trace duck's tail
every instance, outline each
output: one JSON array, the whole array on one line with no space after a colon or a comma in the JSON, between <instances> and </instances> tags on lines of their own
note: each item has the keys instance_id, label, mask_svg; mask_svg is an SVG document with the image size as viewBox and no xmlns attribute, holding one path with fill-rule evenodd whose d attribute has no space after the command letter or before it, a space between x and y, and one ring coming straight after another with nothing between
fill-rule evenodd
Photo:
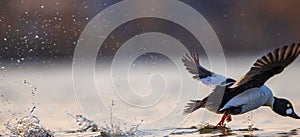
<instances>
[{"instance_id":1,"label":"duck's tail","mask_svg":"<svg viewBox=\"0 0 300 137\"><path fill-rule=\"evenodd\" d=\"M184 107L186 107L183 112L183 115L187 115L187 114L191 113L200 108L204 108L206 104L208 97L207 97L202 100L190 100L191 102L187 104L188 105Z\"/></svg>"}]
</instances>

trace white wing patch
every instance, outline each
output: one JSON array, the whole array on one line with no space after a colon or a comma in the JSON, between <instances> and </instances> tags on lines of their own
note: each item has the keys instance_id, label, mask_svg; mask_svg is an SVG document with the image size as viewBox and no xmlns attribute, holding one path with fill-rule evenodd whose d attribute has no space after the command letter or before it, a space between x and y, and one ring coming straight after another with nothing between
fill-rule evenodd
<instances>
[{"instance_id":1,"label":"white wing patch","mask_svg":"<svg viewBox=\"0 0 300 137\"><path fill-rule=\"evenodd\" d=\"M293 110L291 108L286 110L286 114L289 115L293 113Z\"/></svg>"},{"instance_id":2,"label":"white wing patch","mask_svg":"<svg viewBox=\"0 0 300 137\"><path fill-rule=\"evenodd\" d=\"M216 74L212 74L214 75L204 78L200 79L201 82L206 85L212 88L214 88L219 85L220 85L224 82L225 82L227 78L221 75Z\"/></svg>"}]
</instances>

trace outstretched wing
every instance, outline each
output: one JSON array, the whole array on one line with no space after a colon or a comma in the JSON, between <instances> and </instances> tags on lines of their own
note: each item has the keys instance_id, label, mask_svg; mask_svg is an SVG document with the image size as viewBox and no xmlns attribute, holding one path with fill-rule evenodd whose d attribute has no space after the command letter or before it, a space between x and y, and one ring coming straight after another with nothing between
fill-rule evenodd
<instances>
[{"instance_id":1,"label":"outstretched wing","mask_svg":"<svg viewBox=\"0 0 300 137\"><path fill-rule=\"evenodd\" d=\"M187 55L183 57L182 60L188 71L189 72L193 75L193 78L199 80L206 85L207 85L213 88L217 86L218 85L224 84L230 82L235 82L235 80L228 78L225 77L221 75L216 74L208 70L201 66L199 62L199 58L198 54L189 54L191 55L185 54Z\"/></svg>"},{"instance_id":2,"label":"outstretched wing","mask_svg":"<svg viewBox=\"0 0 300 137\"><path fill-rule=\"evenodd\" d=\"M299 42L296 46L295 42L294 44L287 46L282 47L275 50L274 51L267 54L261 58L257 60L251 68L249 72L246 74L238 81L229 88L238 88L240 92L251 88L258 87L262 86L268 79L277 74L281 73L284 69L286 67L296 59L300 52L300 44Z\"/></svg>"}]
</instances>

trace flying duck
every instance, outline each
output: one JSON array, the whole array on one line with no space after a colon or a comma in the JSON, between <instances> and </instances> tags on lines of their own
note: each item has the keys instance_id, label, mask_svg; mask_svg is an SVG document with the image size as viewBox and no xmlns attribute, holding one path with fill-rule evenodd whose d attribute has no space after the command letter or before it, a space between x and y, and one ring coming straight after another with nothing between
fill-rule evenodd
<instances>
[{"instance_id":1,"label":"flying duck","mask_svg":"<svg viewBox=\"0 0 300 137\"><path fill-rule=\"evenodd\" d=\"M204 84L208 86L213 88L213 90L208 96L201 100L191 100L191 102L187 104L186 108L184 110L183 114L188 114L200 108L205 108L209 110L218 114L224 114L217 126L221 126L224 125L225 119L228 123L232 120L230 115L237 115L245 113L258 108L262 106L268 106L276 113L282 116L286 116L291 117L296 119L300 119L300 118L295 112L292 103L286 99L275 97L270 89L265 84L266 81L273 76L281 73L284 69L286 67L296 59L300 52L300 42L296 46L295 42L294 44L288 46L284 46L273 51L265 55L256 61L249 71L238 81L212 72L208 70L201 66L199 62L199 58L198 54L192 54L184 56L182 60L188 71L192 74L194 78L200 81Z\"/></svg>"}]
</instances>

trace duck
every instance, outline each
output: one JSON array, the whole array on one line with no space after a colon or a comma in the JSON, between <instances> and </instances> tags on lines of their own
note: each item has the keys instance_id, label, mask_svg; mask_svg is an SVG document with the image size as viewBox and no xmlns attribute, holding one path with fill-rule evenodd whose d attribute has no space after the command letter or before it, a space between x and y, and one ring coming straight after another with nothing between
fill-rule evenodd
<instances>
[{"instance_id":1,"label":"duck","mask_svg":"<svg viewBox=\"0 0 300 137\"><path fill-rule=\"evenodd\" d=\"M262 106L269 106L273 112L285 117L290 117L296 119L300 119L300 118L296 113L292 103L287 99L276 97L273 94L271 89L265 85L265 82L272 77L280 73L297 58L300 52L300 43L295 43L283 46L272 51L257 59L248 72L238 80L217 74L201 66L199 60L199 55L195 53L190 53L183 56L182 61L185 67L192 77L197 80L208 86L212 89L211 93L207 96L200 100L191 100L185 107L183 114L186 115L191 113L199 109L204 108L217 114L223 114L221 121L217 123L216 127L224 126L226 122L232 121L232 115L240 115L253 110L257 109Z\"/></svg>"}]
</instances>

